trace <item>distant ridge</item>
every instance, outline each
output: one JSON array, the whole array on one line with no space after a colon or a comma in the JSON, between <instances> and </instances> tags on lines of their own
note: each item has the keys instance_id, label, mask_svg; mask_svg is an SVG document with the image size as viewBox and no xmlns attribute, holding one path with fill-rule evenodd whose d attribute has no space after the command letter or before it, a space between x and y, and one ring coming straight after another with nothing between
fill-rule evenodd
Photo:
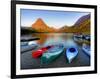
<instances>
[{"instance_id":1,"label":"distant ridge","mask_svg":"<svg viewBox=\"0 0 100 79\"><path fill-rule=\"evenodd\" d=\"M71 27L66 26L66 25L59 29L59 32L68 32L79 33L83 33L90 34L90 14L83 16L77 20L75 24Z\"/></svg>"}]
</instances>

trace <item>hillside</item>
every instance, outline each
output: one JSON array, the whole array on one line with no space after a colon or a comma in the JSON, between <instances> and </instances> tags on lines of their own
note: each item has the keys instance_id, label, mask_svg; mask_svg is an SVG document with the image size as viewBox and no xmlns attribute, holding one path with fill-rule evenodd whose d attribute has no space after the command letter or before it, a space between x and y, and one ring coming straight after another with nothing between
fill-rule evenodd
<instances>
[{"instance_id":1,"label":"hillside","mask_svg":"<svg viewBox=\"0 0 100 79\"><path fill-rule=\"evenodd\" d=\"M21 26L21 35L33 33L34 33L38 32L30 27Z\"/></svg>"},{"instance_id":2,"label":"hillside","mask_svg":"<svg viewBox=\"0 0 100 79\"><path fill-rule=\"evenodd\" d=\"M32 28L38 32L55 32L55 29L49 26L40 18L39 19L38 18L36 22L32 24Z\"/></svg>"},{"instance_id":3,"label":"hillside","mask_svg":"<svg viewBox=\"0 0 100 79\"><path fill-rule=\"evenodd\" d=\"M83 22L90 19L90 14L80 17L74 25L75 26L80 26L82 22Z\"/></svg>"},{"instance_id":4,"label":"hillside","mask_svg":"<svg viewBox=\"0 0 100 79\"><path fill-rule=\"evenodd\" d=\"M72 32L77 33L75 32L80 33L85 33L90 34L90 15L87 15L83 16L77 20L77 22L71 27L66 26L66 25L59 29L59 32Z\"/></svg>"}]
</instances>

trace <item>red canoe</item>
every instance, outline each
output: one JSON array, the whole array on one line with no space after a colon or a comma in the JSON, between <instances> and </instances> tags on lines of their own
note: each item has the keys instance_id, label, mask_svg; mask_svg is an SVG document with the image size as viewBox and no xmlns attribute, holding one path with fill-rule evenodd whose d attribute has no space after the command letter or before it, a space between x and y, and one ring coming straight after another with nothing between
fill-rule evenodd
<instances>
[{"instance_id":1,"label":"red canoe","mask_svg":"<svg viewBox=\"0 0 100 79\"><path fill-rule=\"evenodd\" d=\"M32 52L32 56L33 58L37 58L41 57L43 53L44 53L53 46L46 46L48 47L44 47L36 51Z\"/></svg>"}]
</instances>

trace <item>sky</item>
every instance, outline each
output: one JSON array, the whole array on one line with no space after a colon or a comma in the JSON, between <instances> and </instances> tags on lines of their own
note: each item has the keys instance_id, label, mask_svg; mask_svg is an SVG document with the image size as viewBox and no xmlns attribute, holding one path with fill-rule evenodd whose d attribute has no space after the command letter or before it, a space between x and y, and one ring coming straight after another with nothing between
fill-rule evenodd
<instances>
[{"instance_id":1,"label":"sky","mask_svg":"<svg viewBox=\"0 0 100 79\"><path fill-rule=\"evenodd\" d=\"M20 15L21 19L21 26L28 27L29 27L34 23L35 23L38 18L41 18L48 26L56 28L60 28L66 25L70 27L71 26L81 17L90 13L86 12L80 12L66 11L55 11L45 10L41 10L27 9L21 9L21 17Z\"/></svg>"}]
</instances>

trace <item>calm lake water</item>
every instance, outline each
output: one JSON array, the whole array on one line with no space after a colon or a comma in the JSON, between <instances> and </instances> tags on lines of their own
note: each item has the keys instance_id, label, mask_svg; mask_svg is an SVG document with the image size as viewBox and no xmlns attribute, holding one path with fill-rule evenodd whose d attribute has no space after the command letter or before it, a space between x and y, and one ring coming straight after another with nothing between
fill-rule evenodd
<instances>
[{"instance_id":1,"label":"calm lake water","mask_svg":"<svg viewBox=\"0 0 100 79\"><path fill-rule=\"evenodd\" d=\"M71 33L36 33L32 34L32 37L37 37L41 39L39 40L34 41L34 43L36 43L40 45L41 46L53 45L58 44L63 44L65 46L72 45L76 45L76 44L73 39L73 34Z\"/></svg>"}]
</instances>

